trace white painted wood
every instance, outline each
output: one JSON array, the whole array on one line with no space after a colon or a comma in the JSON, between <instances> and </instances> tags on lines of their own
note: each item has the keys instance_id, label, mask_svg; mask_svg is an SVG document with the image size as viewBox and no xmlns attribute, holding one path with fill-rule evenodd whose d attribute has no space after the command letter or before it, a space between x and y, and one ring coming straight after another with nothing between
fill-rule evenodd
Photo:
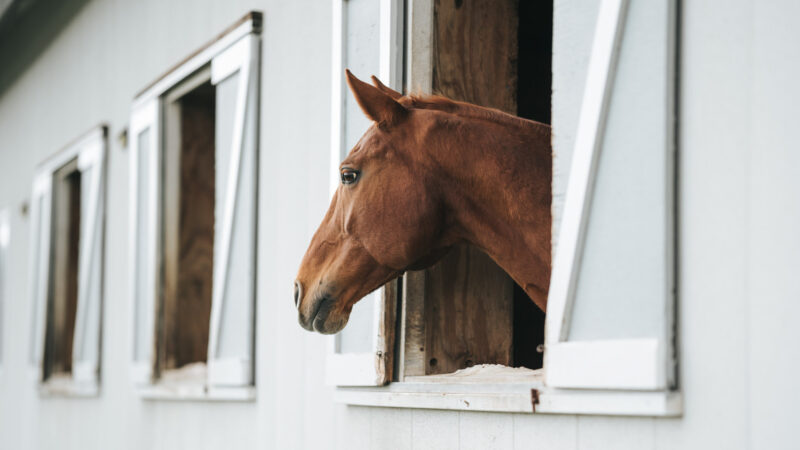
<instances>
[{"instance_id":1,"label":"white painted wood","mask_svg":"<svg viewBox=\"0 0 800 450\"><path fill-rule=\"evenodd\" d=\"M87 142L79 149L78 168L82 174L82 189L88 189L89 204L81 203L81 208L87 208L86 213L81 210L81 221L78 276L78 295L72 354L73 382L80 384L99 384L100 370L103 290L103 255L104 231L106 128L102 126L100 132L93 133L93 139Z\"/></svg>"},{"instance_id":2,"label":"white painted wood","mask_svg":"<svg viewBox=\"0 0 800 450\"><path fill-rule=\"evenodd\" d=\"M655 431L655 419L646 417L625 418L617 417L587 416L578 416L577 421L577 437L581 450L603 450L607 449L624 450L655 450L657 439ZM619 431L624 426L624 432Z\"/></svg>"},{"instance_id":3,"label":"white painted wood","mask_svg":"<svg viewBox=\"0 0 800 450\"><path fill-rule=\"evenodd\" d=\"M147 102L141 102L132 109L129 129L130 143L130 235L129 255L133 286L131 290L130 315L132 319L131 334L131 380L138 385L148 385L152 380L155 357L154 350L157 276L156 269L160 203L159 196L161 181L159 176L161 164L161 106L159 98L153 98ZM140 198L139 193L143 188L147 189L145 198ZM146 142L140 142L140 135L145 134ZM144 163L146 167L140 167L140 163ZM147 222L140 223L143 218Z\"/></svg>"},{"instance_id":4,"label":"white painted wood","mask_svg":"<svg viewBox=\"0 0 800 450\"><path fill-rule=\"evenodd\" d=\"M411 449L414 445L412 427L412 411L407 409L394 409L384 411L380 414L370 414L370 428L371 428L369 448L384 449L390 448L395 449Z\"/></svg>"},{"instance_id":5,"label":"white painted wood","mask_svg":"<svg viewBox=\"0 0 800 450\"><path fill-rule=\"evenodd\" d=\"M800 75L800 49L796 44L800 31L792 19L800 13L800 3L788 1L775 2L754 2L749 17L753 17L753 40L752 59L738 59L739 64L752 70L751 108L736 111L753 122L751 139L739 142L740 148L749 151L749 157L741 163L747 180L748 197L744 203L751 217L743 223L747 233L747 246L742 253L749 276L731 287L746 286L751 299L743 314L747 324L748 389L747 412L750 424L748 446L754 449L789 448L797 445L797 415L791 411L800 401L800 390L796 389L796 375L800 370L800 358L795 350L800 338L800 328L794 324L794 318L800 314L800 286L797 282L800 271L800 234L800 210L794 206L799 187L800 155L797 151L798 129L793 118L800 116L800 87L795 81ZM727 137L735 140L740 132Z\"/></svg>"},{"instance_id":6,"label":"white painted wood","mask_svg":"<svg viewBox=\"0 0 800 450\"><path fill-rule=\"evenodd\" d=\"M547 388L542 395L555 388L579 388L586 394L592 394L586 389L618 389L617 396L624 391L649 390L669 394L668 389L674 387L673 312L672 272L673 212L672 187L673 173L672 160L673 156L671 82L664 87L668 120L666 124L666 142L655 142L656 150L667 149L663 160L667 194L663 204L666 220L664 241L667 272L663 296L640 300L665 302L662 320L664 331L657 330L655 338L635 336L612 339L569 340L576 295L576 288L592 204L594 183L601 151L621 39L625 26L628 4L627 0L605 0L600 5L579 119L561 224L559 228L548 303L545 362ZM667 16L667 59L672 62L674 50L674 4L670 3ZM671 81L674 68L670 61L665 68ZM627 410L650 414L650 409L631 407ZM549 409L566 408L567 403ZM591 413L603 413L601 406ZM557 403L560 397L549 397ZM609 414L615 414L614 408L609 408Z\"/></svg>"},{"instance_id":7,"label":"white painted wood","mask_svg":"<svg viewBox=\"0 0 800 450\"><path fill-rule=\"evenodd\" d=\"M42 383L37 386L37 391L41 397L97 397L100 393L99 383L92 381L78 382L73 378L65 377L55 377L50 379L46 383ZM74 366L73 368L73 376L74 378Z\"/></svg>"},{"instance_id":8,"label":"white painted wood","mask_svg":"<svg viewBox=\"0 0 800 450\"><path fill-rule=\"evenodd\" d=\"M371 302L371 324L362 324L371 327L369 334L371 336L370 351L348 352L342 345L342 335L334 335L329 338L326 362L326 384L342 386L366 386L379 385L385 382L383 375L387 371L379 366L387 360L381 357L383 349L386 345L384 336L381 332L381 323L385 317L386 291L382 287L359 302ZM332 0L332 71L330 181L331 197L340 185L339 164L349 150L346 146L345 131L347 117L345 113L345 96L349 95L344 77L346 62L348 28L347 17L347 8L355 7L346 0ZM378 28L379 48L378 75L388 86L402 91L403 25L403 0L380 0L379 16L375 18ZM352 314L351 321L356 317Z\"/></svg>"},{"instance_id":9,"label":"white painted wood","mask_svg":"<svg viewBox=\"0 0 800 450\"><path fill-rule=\"evenodd\" d=\"M336 390L335 401L351 404L390 407L433 409L444 409L470 411L518 412L533 412L531 389L541 390L543 386L541 379L537 377L524 377L517 381L487 382L470 383L458 380L433 382L425 382L423 377L417 377L421 380L410 382L397 382L381 387L341 387Z\"/></svg>"},{"instance_id":10,"label":"white painted wood","mask_svg":"<svg viewBox=\"0 0 800 450\"><path fill-rule=\"evenodd\" d=\"M577 430L578 421L576 416L565 415L525 414L513 414L514 450L544 449L551 450L578 450Z\"/></svg>"},{"instance_id":11,"label":"white painted wood","mask_svg":"<svg viewBox=\"0 0 800 450\"><path fill-rule=\"evenodd\" d=\"M99 126L74 141L39 165L35 176L32 197L32 222L36 229L31 235L31 276L34 311L32 361L38 373L38 381L42 382L44 344L48 303L52 234L50 217L52 206L52 181L54 173L67 163L77 158L78 169L84 176L82 183L88 194L82 201L78 278L78 294L72 354L73 358L72 378L46 380L46 384L54 383L53 388L46 388L42 392L56 392L61 395L83 395L87 392L94 394L99 383L101 310L102 306L102 269L101 262L103 235L104 166L106 126ZM83 358L83 351L92 346L96 348ZM97 315L93 317L88 316L92 311Z\"/></svg>"},{"instance_id":12,"label":"white painted wood","mask_svg":"<svg viewBox=\"0 0 800 450\"><path fill-rule=\"evenodd\" d=\"M330 193L332 197L340 184L339 169L339 164L343 157L342 153L344 145L344 127L343 123L344 113L344 98L346 87L344 79L344 51L346 28L347 24L344 19L344 10L346 6L344 0L332 0L332 34L331 38L332 46L331 52L332 58L331 64L332 68L331 77L332 82L331 89L331 127L330 150Z\"/></svg>"},{"instance_id":13,"label":"white painted wood","mask_svg":"<svg viewBox=\"0 0 800 450\"><path fill-rule=\"evenodd\" d=\"M676 417L682 415L683 411L681 393L669 391L647 391L587 390L567 389L563 390L547 388L539 394L539 402L536 406L535 414L574 414L669 417Z\"/></svg>"},{"instance_id":14,"label":"white painted wood","mask_svg":"<svg viewBox=\"0 0 800 450\"><path fill-rule=\"evenodd\" d=\"M513 416L509 414L500 414L484 412L460 412L459 417L459 449L464 450L504 450L513 448Z\"/></svg>"},{"instance_id":15,"label":"white painted wood","mask_svg":"<svg viewBox=\"0 0 800 450\"><path fill-rule=\"evenodd\" d=\"M134 109L150 101L159 97L172 87L201 67L206 64L214 57L245 36L258 31L255 27L252 20L247 20L236 28L219 39L207 47L174 70L160 79L146 90L137 96L133 105Z\"/></svg>"},{"instance_id":16,"label":"white painted wood","mask_svg":"<svg viewBox=\"0 0 800 450\"><path fill-rule=\"evenodd\" d=\"M664 344L658 339L622 339L620 340L580 341L561 342L547 347L548 356L546 376L547 386L558 388L660 390L667 388L664 364Z\"/></svg>"},{"instance_id":17,"label":"white painted wood","mask_svg":"<svg viewBox=\"0 0 800 450\"><path fill-rule=\"evenodd\" d=\"M408 17L407 50L406 59L408 63L406 69L406 74L408 81L408 92L420 94L430 94L433 86L433 47L434 0L408 0Z\"/></svg>"},{"instance_id":18,"label":"white painted wood","mask_svg":"<svg viewBox=\"0 0 800 450\"><path fill-rule=\"evenodd\" d=\"M238 73L238 89L229 162L223 215L215 219L215 226L221 226L221 232L215 236L222 239L215 243L214 276L208 350L208 380L210 385L237 386L253 384L253 336L245 337L244 342L249 343L249 348L237 350L238 358L222 355L220 349L220 337L222 333L253 332L252 326L240 323L240 329L223 329L223 312L226 306L232 307L232 302L255 303L255 275L253 262L244 265L251 270L247 277L249 288L245 288L246 297L240 298L227 298L226 290L231 268L231 248L234 230L234 219L239 210L255 211L255 196L248 197L253 203L242 203L238 194L243 189L255 191L254 186L246 186L240 183L240 174L250 167L243 167L242 162L247 156L243 152L254 152L250 157L255 158L257 148L250 148L246 143L254 140L245 133L256 133L255 127L247 127L246 122L257 123L258 73L260 50L258 36L249 34L212 60L212 83L218 83L234 73ZM238 237L249 242L249 247L255 247L256 239L254 235ZM255 221L255 214L250 212L249 216ZM255 230L254 226L244 228Z\"/></svg>"},{"instance_id":19,"label":"white painted wood","mask_svg":"<svg viewBox=\"0 0 800 450\"><path fill-rule=\"evenodd\" d=\"M566 340L577 273L592 195L593 179L600 150L602 131L609 102L617 51L622 34L627 0L604 0L600 7L579 121L575 151L573 155L562 222L559 232L558 245L554 260L549 293L546 335L548 344Z\"/></svg>"},{"instance_id":20,"label":"white painted wood","mask_svg":"<svg viewBox=\"0 0 800 450\"><path fill-rule=\"evenodd\" d=\"M206 387L194 385L178 385L166 386L158 384L141 388L137 391L144 400L192 401L218 401L251 402L256 400L257 396L256 387L250 386L210 387Z\"/></svg>"},{"instance_id":21,"label":"white painted wood","mask_svg":"<svg viewBox=\"0 0 800 450\"><path fill-rule=\"evenodd\" d=\"M5 340L4 334L5 330L3 323L5 315L6 302L8 289L8 261L9 245L11 236L11 232L9 220L9 214L7 209L0 209L0 376L2 376L2 372L4 356L4 349L3 347Z\"/></svg>"},{"instance_id":22,"label":"white painted wood","mask_svg":"<svg viewBox=\"0 0 800 450\"><path fill-rule=\"evenodd\" d=\"M434 410L412 409L413 445L414 450L457 450L459 447L459 414L451 411Z\"/></svg>"}]
</instances>

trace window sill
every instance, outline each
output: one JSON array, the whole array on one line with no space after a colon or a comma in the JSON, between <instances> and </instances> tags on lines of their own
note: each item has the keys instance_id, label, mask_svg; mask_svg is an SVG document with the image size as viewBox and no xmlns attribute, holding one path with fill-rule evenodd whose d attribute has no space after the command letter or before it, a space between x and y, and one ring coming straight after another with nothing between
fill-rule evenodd
<instances>
[{"instance_id":1,"label":"window sill","mask_svg":"<svg viewBox=\"0 0 800 450\"><path fill-rule=\"evenodd\" d=\"M82 398L91 398L99 396L99 384L95 382L79 382L68 376L53 376L38 385L39 394L43 397L59 397Z\"/></svg>"},{"instance_id":2,"label":"window sill","mask_svg":"<svg viewBox=\"0 0 800 450\"><path fill-rule=\"evenodd\" d=\"M233 402L253 402L256 398L256 388L252 386L228 387L213 387L193 385L168 385L157 384L139 388L138 391L142 399L147 400L188 401L210 401Z\"/></svg>"},{"instance_id":3,"label":"window sill","mask_svg":"<svg viewBox=\"0 0 800 450\"><path fill-rule=\"evenodd\" d=\"M539 390L543 387L542 370L517 369L493 365L484 365L462 370L451 374L407 377L401 382L395 382L379 387L338 387L335 394L335 401L356 405L389 407L501 412L533 412L532 390Z\"/></svg>"},{"instance_id":4,"label":"window sill","mask_svg":"<svg viewBox=\"0 0 800 450\"><path fill-rule=\"evenodd\" d=\"M256 391L254 386L234 386L226 387L208 386L207 381L207 366L203 363L195 363L176 369L165 371L155 384L140 387L139 392L142 398L146 400L193 401L228 401L243 402L254 401L256 397Z\"/></svg>"},{"instance_id":5,"label":"window sill","mask_svg":"<svg viewBox=\"0 0 800 450\"><path fill-rule=\"evenodd\" d=\"M514 413L612 415L666 417L680 416L683 412L680 392L644 391L561 390L544 387L542 370L509 369L498 366L487 366L498 370L490 374L472 368L445 375L408 377L402 382L395 382L379 387L337 387L334 401L353 405L421 409L437 409L463 411L478 411Z\"/></svg>"}]
</instances>

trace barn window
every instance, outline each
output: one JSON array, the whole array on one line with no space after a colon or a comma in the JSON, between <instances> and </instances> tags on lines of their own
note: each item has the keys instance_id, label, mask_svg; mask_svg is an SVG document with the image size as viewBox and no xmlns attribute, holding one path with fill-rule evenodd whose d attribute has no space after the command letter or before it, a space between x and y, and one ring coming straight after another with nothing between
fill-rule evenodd
<instances>
[{"instance_id":1,"label":"barn window","mask_svg":"<svg viewBox=\"0 0 800 450\"><path fill-rule=\"evenodd\" d=\"M253 398L254 371L257 156L258 85L261 15L253 12L226 33L146 89L134 101L130 127L132 172L131 207L134 280L133 304L134 338L132 377L148 397L172 396L196 398Z\"/></svg>"},{"instance_id":2,"label":"barn window","mask_svg":"<svg viewBox=\"0 0 800 450\"><path fill-rule=\"evenodd\" d=\"M410 84L412 90L437 93L549 122L551 3L540 2L518 8L516 2L507 0L484 4L468 3L334 0L334 33L332 171L337 174L339 162L370 125L343 84L342 73L345 66L362 78L374 74L399 92ZM544 316L510 277L483 253L467 245L455 249L442 261L428 271L409 273L355 305L349 324L332 342L327 379L337 385L376 385L450 373L476 365L491 364L535 369L541 367L541 354L536 348L543 343ZM476 59L458 49L475 48L491 43L493 50ZM406 34L404 24L414 25L419 20L414 33ZM468 79L474 73L481 73L481 80ZM468 306L480 303L487 307L480 310ZM434 24L424 18L426 13L435 18ZM426 38L435 45L425 45ZM519 26L531 22L532 27Z\"/></svg>"},{"instance_id":3,"label":"barn window","mask_svg":"<svg viewBox=\"0 0 800 450\"><path fill-rule=\"evenodd\" d=\"M342 63L352 68L351 54L371 55L359 49L367 44L348 31L352 20L368 21L362 27L379 30L380 36L405 36L404 80L389 80L395 89L410 92L437 92L456 99L497 108L549 124L553 110L555 142L553 202L553 274L547 319L499 267L476 249L466 246L454 249L445 259L426 271L406 273L396 286L388 285L374 303L384 309L362 320L361 329L371 331L373 347L363 349L359 372L349 372L329 363L339 399L350 404L476 410L651 415L671 415L679 412L674 376L673 279L673 168L674 2L665 3L661 9L650 9L638 3L628 9L626 0L603 0L599 10L590 63L580 114L581 126L569 125L570 114L563 114L564 92L576 92L573 85L562 86L572 73L551 65L553 48L553 6L551 2L406 0L403 21L384 22L391 14L346 13L358 2L334 0L334 56L334 80ZM395 41L381 40L378 61L402 61L392 59ZM577 128L574 158L570 168L569 148L570 126ZM348 105L334 84L334 112ZM552 97L563 102L551 109L550 83L563 89ZM635 118L640 129L626 135L622 129ZM343 142L336 129L348 129L334 121L334 144ZM380 6L400 8L399 3L386 0ZM631 172L629 162L636 161L637 169ZM479 303L490 306L480 309L470 306ZM608 242L624 242L615 248Z\"/></svg>"},{"instance_id":4,"label":"barn window","mask_svg":"<svg viewBox=\"0 0 800 450\"><path fill-rule=\"evenodd\" d=\"M78 395L96 394L99 385L102 300L102 262L104 198L104 168L106 128L100 126L41 165L35 176L32 199L32 299L35 310L33 360L39 370L43 393Z\"/></svg>"}]
</instances>

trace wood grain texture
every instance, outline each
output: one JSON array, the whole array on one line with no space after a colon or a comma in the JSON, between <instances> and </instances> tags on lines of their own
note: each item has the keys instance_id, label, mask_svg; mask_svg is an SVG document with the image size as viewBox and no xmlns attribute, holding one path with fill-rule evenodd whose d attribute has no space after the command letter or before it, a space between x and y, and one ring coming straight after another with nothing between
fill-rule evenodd
<instances>
[{"instance_id":1,"label":"wood grain texture","mask_svg":"<svg viewBox=\"0 0 800 450\"><path fill-rule=\"evenodd\" d=\"M383 318L379 324L379 337L382 347L379 354L376 354L376 372L379 379L379 384L386 384L393 380L395 355L396 316L398 307L398 285L399 281L396 279L384 285L382 292L382 299L384 303Z\"/></svg>"},{"instance_id":2,"label":"wood grain texture","mask_svg":"<svg viewBox=\"0 0 800 450\"><path fill-rule=\"evenodd\" d=\"M513 288L513 284L506 273L500 269L483 253L474 247L463 245L455 247L443 261L428 270L425 281L426 300L425 305L426 329L426 374L448 373L477 364L512 364Z\"/></svg>"},{"instance_id":3,"label":"wood grain texture","mask_svg":"<svg viewBox=\"0 0 800 450\"><path fill-rule=\"evenodd\" d=\"M433 66L433 91L451 98L501 110L513 114L517 113L518 0L496 0L482 1L460 0L436 0L434 7Z\"/></svg>"},{"instance_id":4,"label":"wood grain texture","mask_svg":"<svg viewBox=\"0 0 800 450\"><path fill-rule=\"evenodd\" d=\"M207 354L213 273L214 218L215 186L215 150L214 146L215 118L214 88L209 85L204 85L180 99L180 138L179 148L166 150L179 152L179 167L177 171L178 194L177 211L172 212L178 224L169 224L178 231L174 236L175 242L165 244L165 248L177 253L164 255L174 268L165 272L163 369L178 368L193 362L206 362Z\"/></svg>"},{"instance_id":5,"label":"wood grain texture","mask_svg":"<svg viewBox=\"0 0 800 450\"><path fill-rule=\"evenodd\" d=\"M425 279L426 271L409 271L403 277L402 303L401 310L401 330L402 342L397 345L401 348L402 354L398 362L398 373L397 380L402 381L405 376L418 376L426 374L425 342Z\"/></svg>"},{"instance_id":6,"label":"wood grain texture","mask_svg":"<svg viewBox=\"0 0 800 450\"><path fill-rule=\"evenodd\" d=\"M487 256L477 249L464 246L455 249L435 266L428 270L425 282L426 351L425 364L426 374L448 373L474 364L487 363L512 364L513 310L513 283L509 276ZM433 91L450 98L496 108L514 114L517 110L517 73L518 31L517 0L494 0L485 2L438 0L434 3L433 64Z\"/></svg>"}]
</instances>

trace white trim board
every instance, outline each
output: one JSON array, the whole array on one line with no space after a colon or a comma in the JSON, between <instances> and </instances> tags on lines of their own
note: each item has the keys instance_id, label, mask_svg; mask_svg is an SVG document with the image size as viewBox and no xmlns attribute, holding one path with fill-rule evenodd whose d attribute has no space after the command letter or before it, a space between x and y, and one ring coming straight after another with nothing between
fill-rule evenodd
<instances>
[{"instance_id":1,"label":"white trim board","mask_svg":"<svg viewBox=\"0 0 800 450\"><path fill-rule=\"evenodd\" d=\"M387 300L384 288L380 288L360 301L365 302L375 302L373 314L371 351L367 352L343 354L338 352L337 335L329 337L326 367L326 383L331 385L348 386L367 386L380 385L386 383L385 374L391 371L380 370L380 365L385 364L387 360L383 354L386 343L380 326L386 315L386 306ZM345 148L345 106L344 97L350 94L345 83L344 72L346 64L347 11L348 5L346 0L332 0L332 81L330 155L330 195L333 196L340 184L339 165L349 149ZM378 21L380 45L377 77L389 86L402 91L403 31L403 0L380 0Z\"/></svg>"},{"instance_id":2,"label":"white trim board","mask_svg":"<svg viewBox=\"0 0 800 450\"><path fill-rule=\"evenodd\" d=\"M251 33L260 34L261 30L261 13L251 12L242 19L242 23L235 26L232 30L224 32L219 38L202 48L178 66L174 68L137 94L132 105L132 109L136 109L147 101L161 96L172 87L206 64L216 55L220 53L243 37Z\"/></svg>"},{"instance_id":3,"label":"white trim board","mask_svg":"<svg viewBox=\"0 0 800 450\"><path fill-rule=\"evenodd\" d=\"M651 392L558 390L543 387L541 383L519 384L502 383L490 384L452 384L413 382L396 382L384 387L338 387L333 397L336 402L353 405L398 408L517 413L606 415L619 416L674 417L682 415L682 397L680 393L659 391Z\"/></svg>"}]
</instances>

